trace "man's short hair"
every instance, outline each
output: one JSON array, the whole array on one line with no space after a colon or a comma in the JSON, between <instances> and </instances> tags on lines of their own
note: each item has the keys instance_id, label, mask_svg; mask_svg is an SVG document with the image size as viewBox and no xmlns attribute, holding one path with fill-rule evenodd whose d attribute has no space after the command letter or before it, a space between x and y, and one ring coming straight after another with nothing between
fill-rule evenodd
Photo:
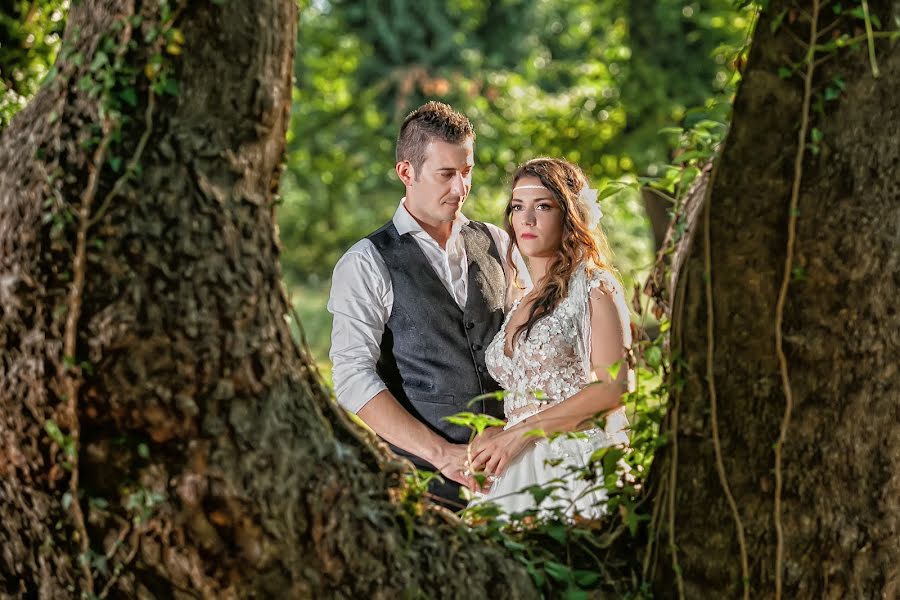
<instances>
[{"instance_id":1,"label":"man's short hair","mask_svg":"<svg viewBox=\"0 0 900 600\"><path fill-rule=\"evenodd\" d=\"M403 122L397 139L396 154L397 162L409 161L415 170L415 176L418 180L420 170L425 160L425 154L428 144L435 139L449 143L462 144L469 138L475 139L474 129L468 118L453 109L445 103L430 101L410 113Z\"/></svg>"}]
</instances>

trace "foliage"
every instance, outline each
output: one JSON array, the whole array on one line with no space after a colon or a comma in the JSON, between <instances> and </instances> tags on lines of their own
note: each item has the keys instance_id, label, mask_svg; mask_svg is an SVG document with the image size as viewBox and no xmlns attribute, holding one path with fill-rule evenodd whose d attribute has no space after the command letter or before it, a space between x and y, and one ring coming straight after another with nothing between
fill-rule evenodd
<instances>
[{"instance_id":1,"label":"foliage","mask_svg":"<svg viewBox=\"0 0 900 600\"><path fill-rule=\"evenodd\" d=\"M390 218L403 191L393 172L394 139L402 116L428 98L446 101L469 116L477 130L475 183L466 211L471 217L498 222L506 198L508 178L517 163L538 155L562 156L581 165L597 187L610 180L645 173L656 175L668 160L669 141L657 135L659 128L705 117L704 101L729 83L733 51L742 43L750 14L723 0L690 3L584 2L454 0L446 3L393 2L387 5L347 0L313 3L302 10L295 71L296 89L279 221L284 248L283 267L290 283L325 279L345 248ZM604 225L625 276L648 267L653 250L639 194L625 194L606 207Z\"/></svg>"},{"instance_id":2,"label":"foliage","mask_svg":"<svg viewBox=\"0 0 900 600\"><path fill-rule=\"evenodd\" d=\"M5 128L14 114L23 107L49 72L59 48L68 0L0 0L0 130Z\"/></svg>"}]
</instances>

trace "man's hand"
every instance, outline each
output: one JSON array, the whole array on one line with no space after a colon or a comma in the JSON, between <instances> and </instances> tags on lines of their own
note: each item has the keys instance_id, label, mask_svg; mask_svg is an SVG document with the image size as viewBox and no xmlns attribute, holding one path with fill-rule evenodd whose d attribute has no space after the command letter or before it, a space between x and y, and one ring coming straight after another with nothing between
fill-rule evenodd
<instances>
[{"instance_id":1,"label":"man's hand","mask_svg":"<svg viewBox=\"0 0 900 600\"><path fill-rule=\"evenodd\" d=\"M463 444L459 444L445 443L441 448L439 453L432 462L445 478L452 480L470 489L474 487L475 483L464 466L467 460L467 445Z\"/></svg>"}]
</instances>

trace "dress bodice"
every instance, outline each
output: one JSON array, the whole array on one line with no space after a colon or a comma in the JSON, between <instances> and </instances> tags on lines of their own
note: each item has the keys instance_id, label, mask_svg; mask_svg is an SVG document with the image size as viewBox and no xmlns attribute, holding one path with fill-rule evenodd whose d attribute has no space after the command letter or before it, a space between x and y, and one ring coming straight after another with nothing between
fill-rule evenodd
<instances>
[{"instance_id":1,"label":"dress bodice","mask_svg":"<svg viewBox=\"0 0 900 600\"><path fill-rule=\"evenodd\" d=\"M590 363L590 322L589 295L595 287L614 296L617 306L624 307L624 296L621 287L610 272L597 269L588 269L581 264L571 276L567 294L552 312L535 323L528 338L523 333L516 338L511 357L505 355L507 327L520 302L513 304L500 329L486 350L486 365L491 375L505 390L504 411L509 427L525 418L572 396L593 380Z\"/></svg>"}]
</instances>

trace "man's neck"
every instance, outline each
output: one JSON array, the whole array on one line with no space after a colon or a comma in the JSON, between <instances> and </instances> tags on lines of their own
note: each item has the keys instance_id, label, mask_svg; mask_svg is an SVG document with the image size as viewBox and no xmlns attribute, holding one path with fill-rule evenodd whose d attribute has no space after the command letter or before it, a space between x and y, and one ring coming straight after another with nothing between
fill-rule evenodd
<instances>
[{"instance_id":1,"label":"man's neck","mask_svg":"<svg viewBox=\"0 0 900 600\"><path fill-rule=\"evenodd\" d=\"M446 244L452 232L453 221L447 222L441 222L434 224L424 221L411 212L405 204L404 206L407 212L422 228L427 234L435 240L442 249L446 249Z\"/></svg>"}]
</instances>

